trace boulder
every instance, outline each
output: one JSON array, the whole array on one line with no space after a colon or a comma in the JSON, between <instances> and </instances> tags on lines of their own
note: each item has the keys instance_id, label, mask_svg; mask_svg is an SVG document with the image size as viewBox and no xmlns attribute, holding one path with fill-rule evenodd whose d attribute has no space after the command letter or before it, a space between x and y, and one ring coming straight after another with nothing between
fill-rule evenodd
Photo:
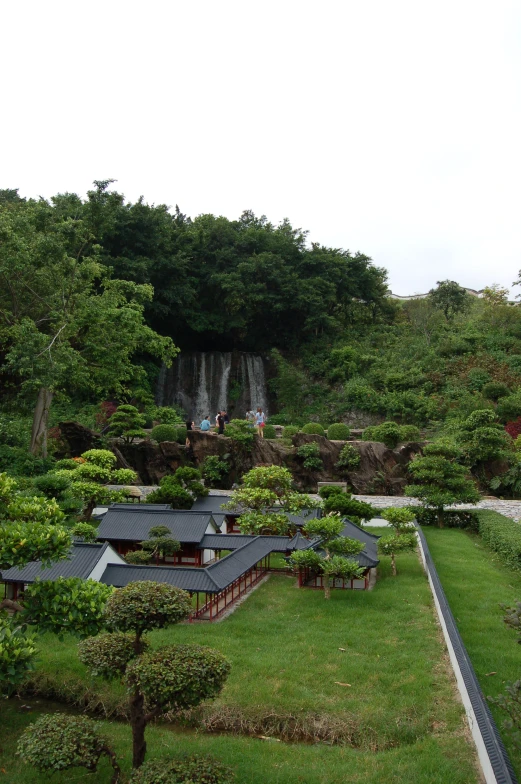
<instances>
[{"instance_id":1,"label":"boulder","mask_svg":"<svg viewBox=\"0 0 521 784\"><path fill-rule=\"evenodd\" d=\"M58 425L62 440L65 444L71 457L79 457L84 452L90 449L97 448L103 448L102 440L99 434L92 430L74 421L63 422Z\"/></svg>"}]
</instances>

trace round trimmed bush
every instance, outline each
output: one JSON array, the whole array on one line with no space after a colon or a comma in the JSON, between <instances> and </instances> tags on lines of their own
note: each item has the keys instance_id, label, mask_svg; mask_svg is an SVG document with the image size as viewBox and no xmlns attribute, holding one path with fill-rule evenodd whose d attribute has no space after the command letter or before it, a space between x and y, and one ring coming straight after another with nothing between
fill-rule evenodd
<instances>
[{"instance_id":1,"label":"round trimmed bush","mask_svg":"<svg viewBox=\"0 0 521 784\"><path fill-rule=\"evenodd\" d=\"M178 426L176 429L176 439L175 439L180 445L184 445L186 444L187 434L187 428L184 426Z\"/></svg>"},{"instance_id":2,"label":"round trimmed bush","mask_svg":"<svg viewBox=\"0 0 521 784\"><path fill-rule=\"evenodd\" d=\"M401 425L400 428L400 442L413 441L418 441L420 438L420 433L419 428L413 425Z\"/></svg>"},{"instance_id":3,"label":"round trimmed bush","mask_svg":"<svg viewBox=\"0 0 521 784\"><path fill-rule=\"evenodd\" d=\"M194 707L203 701L214 698L220 693L231 669L229 662L220 652L205 646L190 644L165 646L157 650L145 653L130 663L126 675L127 685L132 688L136 687L144 696L149 705L158 707L163 710L182 710Z\"/></svg>"},{"instance_id":4,"label":"round trimmed bush","mask_svg":"<svg viewBox=\"0 0 521 784\"><path fill-rule=\"evenodd\" d=\"M286 438L290 438L297 434L299 432L299 428L297 426L293 425L288 425L284 427L283 433L283 437Z\"/></svg>"},{"instance_id":5,"label":"round trimmed bush","mask_svg":"<svg viewBox=\"0 0 521 784\"><path fill-rule=\"evenodd\" d=\"M23 732L18 744L18 756L41 771L56 771L65 770L75 767L84 767L90 770L95 770L107 741L99 732L94 721L85 717L54 713L41 716Z\"/></svg>"},{"instance_id":6,"label":"round trimmed bush","mask_svg":"<svg viewBox=\"0 0 521 784\"><path fill-rule=\"evenodd\" d=\"M78 658L89 670L92 675L110 678L124 673L129 662L149 647L149 642L145 639L140 640L140 652L136 651L135 636L129 633L114 632L103 634L88 638L78 643Z\"/></svg>"},{"instance_id":7,"label":"round trimmed bush","mask_svg":"<svg viewBox=\"0 0 521 784\"><path fill-rule=\"evenodd\" d=\"M176 587L151 581L135 581L115 591L109 598L104 609L104 615L108 626L117 631L142 633L153 628L162 628L168 625L177 623L189 616L192 609L191 599L188 593Z\"/></svg>"},{"instance_id":8,"label":"round trimmed bush","mask_svg":"<svg viewBox=\"0 0 521 784\"><path fill-rule=\"evenodd\" d=\"M263 434L265 439L274 439L278 436L276 436L276 431L274 426L270 424L266 424L264 429L264 433Z\"/></svg>"},{"instance_id":9,"label":"round trimmed bush","mask_svg":"<svg viewBox=\"0 0 521 784\"><path fill-rule=\"evenodd\" d=\"M315 435L325 436L325 431L321 424L317 423L308 423L302 427L302 432L306 434L317 434Z\"/></svg>"},{"instance_id":10,"label":"round trimmed bush","mask_svg":"<svg viewBox=\"0 0 521 784\"><path fill-rule=\"evenodd\" d=\"M132 772L129 784L230 784L236 779L231 770L218 761L210 757L191 756L170 761L160 760L153 760L145 763L138 769Z\"/></svg>"},{"instance_id":11,"label":"round trimmed bush","mask_svg":"<svg viewBox=\"0 0 521 784\"><path fill-rule=\"evenodd\" d=\"M343 488L337 485L324 485L319 490L319 494L322 499L327 499L338 494L346 495Z\"/></svg>"},{"instance_id":12,"label":"round trimmed bush","mask_svg":"<svg viewBox=\"0 0 521 784\"><path fill-rule=\"evenodd\" d=\"M327 436L329 440L348 440L350 436L350 428L343 423L336 423L331 425L330 425L327 432Z\"/></svg>"},{"instance_id":13,"label":"round trimmed bush","mask_svg":"<svg viewBox=\"0 0 521 784\"><path fill-rule=\"evenodd\" d=\"M167 442L174 442L178 440L178 434L179 428L174 425L166 424L162 424L153 428L149 436L158 443Z\"/></svg>"},{"instance_id":14,"label":"round trimmed bush","mask_svg":"<svg viewBox=\"0 0 521 784\"><path fill-rule=\"evenodd\" d=\"M124 560L129 564L138 565L146 565L150 564L152 558L151 553L144 550L138 550L129 552L124 556Z\"/></svg>"}]
</instances>

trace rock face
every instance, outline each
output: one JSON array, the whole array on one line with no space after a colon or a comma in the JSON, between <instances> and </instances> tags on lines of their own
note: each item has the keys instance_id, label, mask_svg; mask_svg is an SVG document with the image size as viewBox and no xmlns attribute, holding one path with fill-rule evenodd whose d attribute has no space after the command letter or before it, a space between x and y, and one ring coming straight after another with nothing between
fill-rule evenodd
<instances>
[{"instance_id":1,"label":"rock face","mask_svg":"<svg viewBox=\"0 0 521 784\"><path fill-rule=\"evenodd\" d=\"M298 433L293 439L294 447L313 442L318 444L323 465L321 471L311 471L303 467L304 460L295 454L295 450L278 440L261 439L256 437L251 451L243 450L229 437L195 431L188 434L190 445L184 446L170 442L159 444L146 440L135 444L117 446L127 465L138 472L141 482L145 484L157 484L163 476L173 473L180 465L194 465L200 468L206 456L217 456L229 463L230 471L226 481L227 488L240 480L241 475L256 465L276 465L289 467L299 489L316 492L318 481L347 481L355 493L401 495L407 482L407 465L414 456L422 451L419 443L404 444L393 451L379 442L349 442L360 452L361 463L355 472L339 472L335 465L345 441L330 441L325 437Z\"/></svg>"},{"instance_id":2,"label":"rock face","mask_svg":"<svg viewBox=\"0 0 521 784\"><path fill-rule=\"evenodd\" d=\"M97 448L102 448L102 441L99 434L80 424L73 421L59 423L59 427L61 438L66 445L69 453L71 457L78 457L84 452L90 449Z\"/></svg>"}]
</instances>

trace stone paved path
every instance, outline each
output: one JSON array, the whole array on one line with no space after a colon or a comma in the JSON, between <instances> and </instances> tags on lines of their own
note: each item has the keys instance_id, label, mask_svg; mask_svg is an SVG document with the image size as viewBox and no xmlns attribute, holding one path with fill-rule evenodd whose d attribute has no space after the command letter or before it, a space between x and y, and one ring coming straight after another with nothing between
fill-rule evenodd
<instances>
[{"instance_id":1,"label":"stone paved path","mask_svg":"<svg viewBox=\"0 0 521 784\"><path fill-rule=\"evenodd\" d=\"M456 509L488 509L496 511L518 522L521 521L521 500L503 500L492 498L485 498L476 505L455 505L449 508ZM378 509L382 509L388 507L395 507L419 505L419 502L412 498L397 496L355 495L352 498L369 503L374 507ZM138 486L144 497L157 488L157 486ZM229 495L230 491L218 490L213 489L209 491L211 495ZM113 489L121 489L122 486L109 486ZM312 497L319 497L312 494Z\"/></svg>"},{"instance_id":2,"label":"stone paved path","mask_svg":"<svg viewBox=\"0 0 521 784\"><path fill-rule=\"evenodd\" d=\"M485 498L476 505L464 504L451 506L450 509L489 509L497 512L516 521L521 521L521 500L503 500L491 498ZM412 498L396 496L382 496L354 495L353 498L369 503L376 508L381 509L388 507L395 507L420 505L418 501Z\"/></svg>"}]
</instances>

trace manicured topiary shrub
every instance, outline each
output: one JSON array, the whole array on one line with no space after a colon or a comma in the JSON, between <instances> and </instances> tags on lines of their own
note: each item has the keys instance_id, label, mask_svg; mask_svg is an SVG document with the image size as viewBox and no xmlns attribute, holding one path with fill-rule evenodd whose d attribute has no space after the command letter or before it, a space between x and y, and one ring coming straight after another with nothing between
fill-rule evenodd
<instances>
[{"instance_id":1,"label":"manicured topiary shrub","mask_svg":"<svg viewBox=\"0 0 521 784\"><path fill-rule=\"evenodd\" d=\"M299 428L297 426L293 425L288 425L284 427L283 433L283 437L286 438L291 438L299 432Z\"/></svg>"},{"instance_id":2,"label":"manicured topiary shrub","mask_svg":"<svg viewBox=\"0 0 521 784\"><path fill-rule=\"evenodd\" d=\"M178 426L176 429L176 438L175 440L181 445L185 445L187 437L187 428L184 426Z\"/></svg>"},{"instance_id":3,"label":"manicured topiary shrub","mask_svg":"<svg viewBox=\"0 0 521 784\"><path fill-rule=\"evenodd\" d=\"M350 494L344 493L337 493L329 496L325 501L324 507L325 513L333 512L337 512L342 516L346 516L352 519L364 519L368 520L374 517L378 513L370 504L353 499Z\"/></svg>"},{"instance_id":4,"label":"manicured topiary shrub","mask_svg":"<svg viewBox=\"0 0 521 784\"><path fill-rule=\"evenodd\" d=\"M270 424L266 424L264 429L264 433L263 434L265 439L274 439L277 437L275 428L274 426Z\"/></svg>"},{"instance_id":5,"label":"manicured topiary shrub","mask_svg":"<svg viewBox=\"0 0 521 784\"><path fill-rule=\"evenodd\" d=\"M93 676L111 677L116 673L125 673L128 662L149 648L149 641L145 638L141 638L139 646L140 650L136 651L135 637L132 633L114 632L91 637L78 643L78 657L81 662L86 665Z\"/></svg>"},{"instance_id":6,"label":"manicured topiary shrub","mask_svg":"<svg viewBox=\"0 0 521 784\"><path fill-rule=\"evenodd\" d=\"M302 432L306 434L314 434L324 436L325 432L321 424L317 423L308 423L302 427Z\"/></svg>"},{"instance_id":7,"label":"manicured topiary shrub","mask_svg":"<svg viewBox=\"0 0 521 784\"><path fill-rule=\"evenodd\" d=\"M340 453L339 458L335 465L338 470L342 473L348 472L354 470L359 467L361 460L361 456L358 450L351 444L345 444Z\"/></svg>"},{"instance_id":8,"label":"manicured topiary shrub","mask_svg":"<svg viewBox=\"0 0 521 784\"><path fill-rule=\"evenodd\" d=\"M344 489L337 485L325 485L320 488L318 492L321 498L325 500L330 498L338 494L345 495Z\"/></svg>"},{"instance_id":9,"label":"manicured topiary shrub","mask_svg":"<svg viewBox=\"0 0 521 784\"><path fill-rule=\"evenodd\" d=\"M303 459L303 466L309 470L323 470L323 462L320 456L320 449L317 443L313 442L313 443L304 444L297 448L296 452L297 456Z\"/></svg>"},{"instance_id":10,"label":"manicured topiary shrub","mask_svg":"<svg viewBox=\"0 0 521 784\"><path fill-rule=\"evenodd\" d=\"M362 437L364 441L374 441L384 443L388 448L393 449L396 447L400 440L400 426L394 422L385 422L376 426L372 426L365 429Z\"/></svg>"},{"instance_id":11,"label":"manicured topiary shrub","mask_svg":"<svg viewBox=\"0 0 521 784\"><path fill-rule=\"evenodd\" d=\"M350 436L350 428L346 425L342 423L336 423L329 426L327 433L327 437L331 440L348 440Z\"/></svg>"},{"instance_id":12,"label":"manicured topiary shrub","mask_svg":"<svg viewBox=\"0 0 521 784\"><path fill-rule=\"evenodd\" d=\"M400 442L414 441L418 441L420 438L420 433L419 428L413 425L400 425L400 436L399 438Z\"/></svg>"},{"instance_id":13,"label":"manicured topiary shrub","mask_svg":"<svg viewBox=\"0 0 521 784\"><path fill-rule=\"evenodd\" d=\"M95 771L101 756L106 753L110 758L114 768L119 774L119 768L104 736L100 735L94 721L85 717L60 714L55 713L42 716L25 730L18 743L18 755L27 763L32 765L40 771L59 771L77 767L84 767L90 771Z\"/></svg>"},{"instance_id":14,"label":"manicured topiary shrub","mask_svg":"<svg viewBox=\"0 0 521 784\"><path fill-rule=\"evenodd\" d=\"M158 443L167 442L174 442L178 440L178 434L179 428L174 425L166 424L158 425L151 430L150 437Z\"/></svg>"},{"instance_id":15,"label":"manicured topiary shrub","mask_svg":"<svg viewBox=\"0 0 521 784\"><path fill-rule=\"evenodd\" d=\"M218 761L210 757L189 756L190 757L171 760L156 760L144 763L137 771L133 771L129 784L230 784L236 779L231 770Z\"/></svg>"},{"instance_id":16,"label":"manicured topiary shrub","mask_svg":"<svg viewBox=\"0 0 521 784\"><path fill-rule=\"evenodd\" d=\"M152 554L144 550L138 550L129 552L124 556L124 560L129 564L138 565L146 565L151 563L152 559Z\"/></svg>"}]
</instances>

